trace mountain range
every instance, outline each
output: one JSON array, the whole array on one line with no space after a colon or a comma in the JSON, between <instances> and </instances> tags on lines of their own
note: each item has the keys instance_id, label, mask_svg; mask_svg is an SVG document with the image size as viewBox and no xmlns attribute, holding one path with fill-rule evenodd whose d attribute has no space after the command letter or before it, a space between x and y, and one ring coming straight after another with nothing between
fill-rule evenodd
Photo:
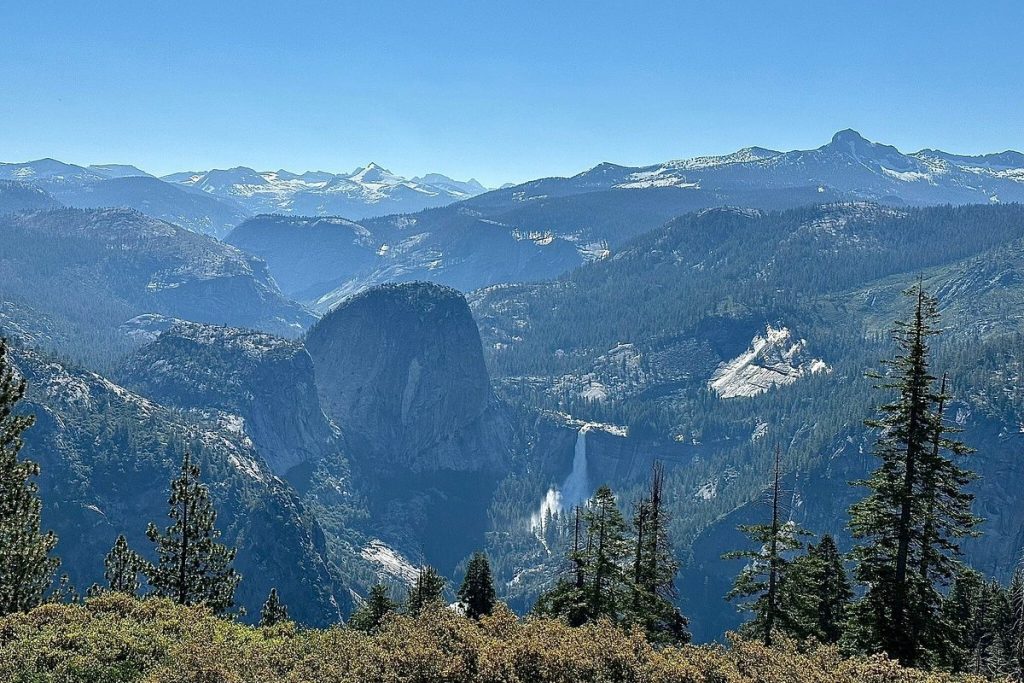
<instances>
[{"instance_id":1,"label":"mountain range","mask_svg":"<svg viewBox=\"0 0 1024 683\"><path fill-rule=\"evenodd\" d=\"M100 579L103 553L121 530L143 551L142 523L159 514L166 480L184 446L195 445L244 576L242 602L253 614L272 584L304 623L326 623L347 612L378 578L403 591L424 562L455 578L472 549L487 549L501 596L521 612L563 571L572 533L568 509L606 482L625 505L639 496L655 460L665 464L672 536L683 567L679 598L698 640L716 639L742 618L721 598L739 566L720 557L744 543L734 526L763 519L762 497L776 444L783 450L787 518L850 547L845 510L860 491L848 486L871 468L872 435L863 423L881 397L863 374L894 353L887 330L908 312L902 291L919 281L938 297L944 331L934 342L936 370L950 373L950 415L976 453L970 459L984 536L966 542L968 560L981 571L1005 579L1024 549L1019 458L1024 408L1024 181L1024 160L1016 151L972 157L927 150L907 155L844 130L819 149L785 153L754 147L729 155L632 168L603 164L571 178L541 179L405 214L366 218L308 215L249 216L221 241L139 209L61 207L88 184L142 181L223 206L242 206L232 192L256 178L190 174L170 182L121 167L68 167L52 162L0 184L0 330L15 341L14 363L29 380L31 407L41 420L26 436L28 454L43 463L44 521L59 531L66 568L79 585ZM267 183L333 183L327 176L253 173ZM368 167L357 172L367 184L384 171Z\"/></svg>"},{"instance_id":2,"label":"mountain range","mask_svg":"<svg viewBox=\"0 0 1024 683\"><path fill-rule=\"evenodd\" d=\"M475 180L460 182L437 173L410 179L394 174L373 162L348 174L335 174L324 172L309 172L297 174L282 170L274 172L258 172L246 167L191 173L177 173L165 176L163 180L203 192L216 197L237 202L252 214L271 213L306 215L336 215L357 219L394 213L411 213L427 208L441 206L483 193L487 190Z\"/></svg>"},{"instance_id":3,"label":"mountain range","mask_svg":"<svg viewBox=\"0 0 1024 683\"><path fill-rule=\"evenodd\" d=\"M444 207L413 214L355 221L314 221L300 217L264 216L240 224L225 240L264 258L287 294L322 312L361 288L392 281L431 280L467 291L509 281L529 281L553 277L587 262L611 257L626 241L684 213L719 206L773 209L840 201L869 201L892 206L980 203L991 204L1024 201L1024 155L1015 151L971 157L930 150L904 155L891 146L870 142L852 130L843 130L820 149L784 152L752 147L728 155L667 162L645 167L626 167L605 163L570 178L546 178L490 192Z\"/></svg>"},{"instance_id":4,"label":"mountain range","mask_svg":"<svg viewBox=\"0 0 1024 683\"><path fill-rule=\"evenodd\" d=\"M444 205L483 193L487 190L475 180L458 181L437 173L410 179L395 174L373 163L349 173L308 172L299 174L286 171L260 172L244 167L221 170L174 173L159 179L134 166L119 164L80 166L51 159L42 159L23 163L0 163L0 180L16 182L46 191L64 205L79 208L121 207L134 209L196 231L220 237L248 217L263 213L315 215L343 215L354 218L364 218L394 213L406 213Z\"/></svg>"}]
</instances>

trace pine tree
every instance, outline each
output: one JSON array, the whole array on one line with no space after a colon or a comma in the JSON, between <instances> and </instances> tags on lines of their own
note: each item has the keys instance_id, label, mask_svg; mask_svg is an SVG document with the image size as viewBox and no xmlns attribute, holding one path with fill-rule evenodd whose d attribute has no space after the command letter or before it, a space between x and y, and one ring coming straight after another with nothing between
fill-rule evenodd
<instances>
[{"instance_id":1,"label":"pine tree","mask_svg":"<svg viewBox=\"0 0 1024 683\"><path fill-rule=\"evenodd\" d=\"M372 587L367 600L360 605L353 614L349 622L349 627L371 634L376 633L381 627L389 615L393 614L399 605L391 599L387 586L379 583Z\"/></svg>"},{"instance_id":2,"label":"pine tree","mask_svg":"<svg viewBox=\"0 0 1024 683\"><path fill-rule=\"evenodd\" d=\"M6 340L0 339L0 616L33 608L41 603L59 565L59 560L51 554L58 540L52 532L42 533L40 529L41 504L35 479L39 474L39 466L34 462L19 459L18 454L23 445L22 434L34 423L34 417L15 414L15 408L25 395L26 381L16 376L9 358Z\"/></svg>"},{"instance_id":3,"label":"pine tree","mask_svg":"<svg viewBox=\"0 0 1024 683\"><path fill-rule=\"evenodd\" d=\"M849 605L853 597L853 593L842 557L831 535L825 535L809 554L815 559L813 576L816 590L817 620L815 636L821 643L837 643L841 639Z\"/></svg>"},{"instance_id":4,"label":"pine tree","mask_svg":"<svg viewBox=\"0 0 1024 683\"><path fill-rule=\"evenodd\" d=\"M613 492L606 484L597 490L582 515L587 526L588 546L587 579L584 585L584 599L590 621L606 617L617 623L622 619L624 611L628 609L629 591L624 565L631 549L626 538L626 523L617 505Z\"/></svg>"},{"instance_id":5,"label":"pine tree","mask_svg":"<svg viewBox=\"0 0 1024 683\"><path fill-rule=\"evenodd\" d=\"M421 568L414 585L410 588L406 601L406 608L410 614L419 614L424 608L443 604L443 592L445 585L445 581L435 568L428 565Z\"/></svg>"},{"instance_id":6,"label":"pine tree","mask_svg":"<svg viewBox=\"0 0 1024 683\"><path fill-rule=\"evenodd\" d=\"M147 572L149 565L144 559L129 547L125 537L122 533L117 538L112 548L107 555L104 562L105 570L104 575L110 590L134 596L138 595L140 587L139 575Z\"/></svg>"},{"instance_id":7,"label":"pine tree","mask_svg":"<svg viewBox=\"0 0 1024 683\"><path fill-rule=\"evenodd\" d=\"M561 577L552 588L546 591L539 596L531 611L537 615L564 619L571 626L580 626L587 622L590 617L585 595L586 582L587 554L584 548L581 509L576 505L573 516L573 544L567 554L571 567L570 577Z\"/></svg>"},{"instance_id":8,"label":"pine tree","mask_svg":"<svg viewBox=\"0 0 1024 683\"><path fill-rule=\"evenodd\" d=\"M995 581L987 581L976 571L964 568L957 576L943 602L942 611L946 627L942 647L937 649L936 663L940 668L957 673L966 673L993 678L1012 672L1014 653L1009 635L1012 628L1012 612L1008 592Z\"/></svg>"},{"instance_id":9,"label":"pine tree","mask_svg":"<svg viewBox=\"0 0 1024 683\"><path fill-rule=\"evenodd\" d=\"M664 503L665 468L659 461L653 465L649 495L637 503L633 520L635 536L633 555L633 591L632 620L643 625L649 639L653 642L683 643L689 641L688 621L674 604L676 596L675 580L679 565L674 556L668 530L670 519Z\"/></svg>"},{"instance_id":10,"label":"pine tree","mask_svg":"<svg viewBox=\"0 0 1024 683\"><path fill-rule=\"evenodd\" d=\"M578 626L604 617L615 623L623 623L632 613L632 599L633 591L632 572L627 572L631 555L631 545L626 536L627 526L610 487L601 486L583 508L576 511L573 545L568 554L571 568L569 575L561 578L551 589L540 596L533 609L534 614L564 619L570 626Z\"/></svg>"},{"instance_id":11,"label":"pine tree","mask_svg":"<svg viewBox=\"0 0 1024 683\"><path fill-rule=\"evenodd\" d=\"M271 589L269 594L261 609L260 618L258 625L261 627L268 627L273 626L288 620L288 615L287 608L280 599L276 587Z\"/></svg>"},{"instance_id":12,"label":"pine tree","mask_svg":"<svg viewBox=\"0 0 1024 683\"><path fill-rule=\"evenodd\" d=\"M458 591L458 598L465 608L466 614L469 618L477 619L491 614L496 602L496 595L489 561L487 555L481 552L475 552L469 562L464 580Z\"/></svg>"},{"instance_id":13,"label":"pine tree","mask_svg":"<svg viewBox=\"0 0 1024 683\"><path fill-rule=\"evenodd\" d=\"M170 598L181 604L204 604L218 614L226 612L234 605L234 592L241 578L231 566L237 551L218 542L221 533L216 529L216 515L208 489L200 480L200 468L185 451L179 476L172 481L168 515L174 521L162 534L152 522L147 529L147 536L156 546L158 562L149 569L148 580L156 595Z\"/></svg>"},{"instance_id":14,"label":"pine tree","mask_svg":"<svg viewBox=\"0 0 1024 683\"><path fill-rule=\"evenodd\" d=\"M805 553L791 561L785 580L780 586L780 602L793 616L787 635L802 640L812 638L819 642L828 644L837 643L842 637L847 611L853 594L841 556L832 537L826 534L818 544L809 544Z\"/></svg>"},{"instance_id":15,"label":"pine tree","mask_svg":"<svg viewBox=\"0 0 1024 683\"><path fill-rule=\"evenodd\" d=\"M758 638L767 646L771 646L777 631L791 632L797 628L796 608L782 601L780 588L786 580L790 562L785 555L801 548L803 544L799 537L808 533L791 523L783 523L781 519L781 454L776 447L771 488L771 519L769 524L743 525L739 527L757 545L757 549L736 551L723 555L723 559L747 559L748 563L737 576L730 592L726 595L726 599L748 598L738 606L741 610L754 612L754 617L741 628L742 633Z\"/></svg>"},{"instance_id":16,"label":"pine tree","mask_svg":"<svg viewBox=\"0 0 1024 683\"><path fill-rule=\"evenodd\" d=\"M899 351L893 360L882 361L890 375L874 375L880 389L898 394L894 401L880 406L880 417L865 423L879 432L875 453L881 463L868 479L858 484L870 489L867 496L850 508L850 529L861 542L854 550L856 580L866 587L865 596L853 607L850 639L859 650L870 652L883 651L907 666L924 665L936 656L935 648L943 643L940 586L956 575L959 538L972 534L979 520L970 513L972 497L962 489L973 477L944 454L962 455L968 449L947 436L952 430L944 424L942 414L946 399L944 390L935 391L935 377L930 374L929 338L938 333L937 301L926 293L920 283L906 293L916 301L911 321L898 323L894 335Z\"/></svg>"},{"instance_id":17,"label":"pine tree","mask_svg":"<svg viewBox=\"0 0 1024 683\"><path fill-rule=\"evenodd\" d=\"M1007 591L1008 595L1009 613L1006 636L1008 656L1005 671L1012 681L1024 681L1024 561L1015 570Z\"/></svg>"}]
</instances>

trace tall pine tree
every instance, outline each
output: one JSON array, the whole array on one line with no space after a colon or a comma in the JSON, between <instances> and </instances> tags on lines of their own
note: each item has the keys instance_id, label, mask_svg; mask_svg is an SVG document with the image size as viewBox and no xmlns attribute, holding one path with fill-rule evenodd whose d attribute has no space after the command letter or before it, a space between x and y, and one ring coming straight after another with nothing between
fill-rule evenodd
<instances>
[{"instance_id":1,"label":"tall pine tree","mask_svg":"<svg viewBox=\"0 0 1024 683\"><path fill-rule=\"evenodd\" d=\"M605 485L597 490L582 514L587 527L588 545L587 579L584 585L584 601L587 606L588 620L595 620L605 616L618 623L629 606L629 595L627 577L624 566L631 548L625 534L627 526L611 489Z\"/></svg>"},{"instance_id":2,"label":"tall pine tree","mask_svg":"<svg viewBox=\"0 0 1024 683\"><path fill-rule=\"evenodd\" d=\"M41 603L59 565L59 560L51 554L58 541L52 532L41 532L41 504L35 479L39 474L39 466L31 461L19 459L19 452L23 445L22 434L34 423L34 417L15 413L16 407L25 395L26 381L17 377L10 361L6 340L0 338L0 616L33 608Z\"/></svg>"},{"instance_id":3,"label":"tall pine tree","mask_svg":"<svg viewBox=\"0 0 1024 683\"><path fill-rule=\"evenodd\" d=\"M587 573L589 558L583 525L581 508L577 505L573 512L573 543L567 555L571 568L571 574L560 578L553 587L540 595L533 607L532 612L537 615L564 619L570 626L581 626L591 618L588 601L586 597Z\"/></svg>"},{"instance_id":4,"label":"tall pine tree","mask_svg":"<svg viewBox=\"0 0 1024 683\"><path fill-rule=\"evenodd\" d=\"M926 293L920 283L906 293L914 300L914 311L909 322L899 322L893 335L899 351L892 360L882 361L889 374L874 375L881 390L895 394L895 400L880 407L880 417L866 422L879 433L874 452L881 462L868 479L858 483L869 490L865 498L851 507L850 529L860 542L854 551L856 579L867 589L864 596L852 609L850 641L864 652L882 651L907 666L931 664L944 640L941 585L957 573L958 539L971 534L979 520L970 513L972 497L963 490L972 477L949 457L965 453L968 449L948 436L952 430L941 419L946 399L945 392L935 388L936 378L931 374L929 339L939 333L937 301Z\"/></svg>"},{"instance_id":5,"label":"tall pine tree","mask_svg":"<svg viewBox=\"0 0 1024 683\"><path fill-rule=\"evenodd\" d=\"M261 627L268 627L273 626L288 620L288 615L287 608L281 600L276 587L271 589L269 594L261 609L260 618L258 625Z\"/></svg>"},{"instance_id":6,"label":"tall pine tree","mask_svg":"<svg viewBox=\"0 0 1024 683\"><path fill-rule=\"evenodd\" d=\"M349 622L349 627L371 634L376 633L384 623L387 618L396 611L398 604L391 599L388 587L383 584L379 583L373 586L368 597L354 612Z\"/></svg>"},{"instance_id":7,"label":"tall pine tree","mask_svg":"<svg viewBox=\"0 0 1024 683\"><path fill-rule=\"evenodd\" d=\"M630 559L632 547L626 535L627 525L610 488L606 485L600 487L583 508L576 511L573 547L568 553L572 572L558 581L554 587L540 596L533 610L536 614L564 619L569 625L577 626L606 617L614 623L622 623L632 615L633 582Z\"/></svg>"},{"instance_id":8,"label":"tall pine tree","mask_svg":"<svg viewBox=\"0 0 1024 683\"><path fill-rule=\"evenodd\" d=\"M474 619L478 619L489 614L493 611L496 601L496 595L489 561L487 555L482 552L475 552L468 565L466 574L458 592L458 598L463 605L467 616Z\"/></svg>"},{"instance_id":9,"label":"tall pine tree","mask_svg":"<svg viewBox=\"0 0 1024 683\"><path fill-rule=\"evenodd\" d=\"M652 642L680 643L689 641L688 621L673 603L677 596L675 580L679 565L674 555L668 531L670 519L664 500L665 474L663 465L659 462L654 462L649 493L637 503L633 519L635 537L633 555L633 591L632 620L641 624Z\"/></svg>"},{"instance_id":10,"label":"tall pine tree","mask_svg":"<svg viewBox=\"0 0 1024 683\"><path fill-rule=\"evenodd\" d=\"M406 600L406 608L410 614L419 614L425 607L443 605L443 592L445 585L445 580L434 567L428 565L421 568L413 585L409 590Z\"/></svg>"},{"instance_id":11,"label":"tall pine tree","mask_svg":"<svg viewBox=\"0 0 1024 683\"><path fill-rule=\"evenodd\" d=\"M216 527L216 515L208 488L200 481L200 469L186 449L179 474L172 482L168 514L173 523L162 532L151 522L146 534L155 545L158 561L149 569L148 580L156 595L173 599L180 604L204 604L218 614L228 611L234 604L234 592L241 578L231 565L237 551L218 542L220 534Z\"/></svg>"},{"instance_id":12,"label":"tall pine tree","mask_svg":"<svg viewBox=\"0 0 1024 683\"><path fill-rule=\"evenodd\" d=\"M139 575L147 572L149 565L141 556L130 548L125 537L122 533L117 538L112 548L106 557L104 562L105 570L104 575L110 590L134 596L138 595L140 587Z\"/></svg>"},{"instance_id":13,"label":"tall pine tree","mask_svg":"<svg viewBox=\"0 0 1024 683\"><path fill-rule=\"evenodd\" d=\"M790 564L787 555L803 546L800 536L809 535L794 524L783 522L781 516L781 453L776 447L770 492L771 518L769 524L743 525L739 527L757 545L755 549L730 552L724 555L723 559L745 559L749 562L739 573L726 599L746 599L738 605L741 610L753 612L753 618L742 626L741 633L757 638L770 647L777 632L793 632L797 623L796 607L783 602L781 587L786 580Z\"/></svg>"}]
</instances>

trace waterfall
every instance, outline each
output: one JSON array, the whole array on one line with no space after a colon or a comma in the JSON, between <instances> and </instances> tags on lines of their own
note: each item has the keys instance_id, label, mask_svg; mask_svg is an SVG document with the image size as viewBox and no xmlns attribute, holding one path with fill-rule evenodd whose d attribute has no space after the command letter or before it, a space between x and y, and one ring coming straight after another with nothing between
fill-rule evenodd
<instances>
[{"instance_id":1,"label":"waterfall","mask_svg":"<svg viewBox=\"0 0 1024 683\"><path fill-rule=\"evenodd\" d=\"M586 435L591 425L585 425L579 429L575 445L573 464L571 472L561 487L562 494L561 499L562 509L570 509L588 499L592 492L589 482L586 443Z\"/></svg>"},{"instance_id":2,"label":"waterfall","mask_svg":"<svg viewBox=\"0 0 1024 683\"><path fill-rule=\"evenodd\" d=\"M575 444L572 470L561 486L550 488L542 500L538 511L531 515L530 527L540 539L549 515L559 514L565 510L569 510L587 500L593 491L589 479L586 446L586 434L592 426L588 424L579 429Z\"/></svg>"}]
</instances>

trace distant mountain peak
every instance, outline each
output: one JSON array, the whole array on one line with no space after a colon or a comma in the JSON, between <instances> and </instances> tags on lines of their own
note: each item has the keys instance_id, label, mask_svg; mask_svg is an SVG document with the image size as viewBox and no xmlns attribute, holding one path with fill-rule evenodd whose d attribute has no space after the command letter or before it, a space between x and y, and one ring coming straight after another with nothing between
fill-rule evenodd
<instances>
[{"instance_id":1,"label":"distant mountain peak","mask_svg":"<svg viewBox=\"0 0 1024 683\"><path fill-rule=\"evenodd\" d=\"M115 164L91 164L88 168L90 170L110 178L141 177L153 177L152 175L142 170L135 166L126 164Z\"/></svg>"},{"instance_id":2,"label":"distant mountain peak","mask_svg":"<svg viewBox=\"0 0 1024 683\"><path fill-rule=\"evenodd\" d=\"M857 131L851 128L847 128L836 132L833 136L830 144L836 145L845 144L874 144L865 138Z\"/></svg>"},{"instance_id":3,"label":"distant mountain peak","mask_svg":"<svg viewBox=\"0 0 1024 683\"><path fill-rule=\"evenodd\" d=\"M374 162L370 162L369 164L355 171L350 177L351 180L361 183L371 183L400 182L403 180L378 164Z\"/></svg>"},{"instance_id":4,"label":"distant mountain peak","mask_svg":"<svg viewBox=\"0 0 1024 683\"><path fill-rule=\"evenodd\" d=\"M880 152L884 154L899 153L895 147L874 142L867 139L855 130L848 128L834 134L830 142L820 149L825 150L851 154L855 156L875 155Z\"/></svg>"}]
</instances>

